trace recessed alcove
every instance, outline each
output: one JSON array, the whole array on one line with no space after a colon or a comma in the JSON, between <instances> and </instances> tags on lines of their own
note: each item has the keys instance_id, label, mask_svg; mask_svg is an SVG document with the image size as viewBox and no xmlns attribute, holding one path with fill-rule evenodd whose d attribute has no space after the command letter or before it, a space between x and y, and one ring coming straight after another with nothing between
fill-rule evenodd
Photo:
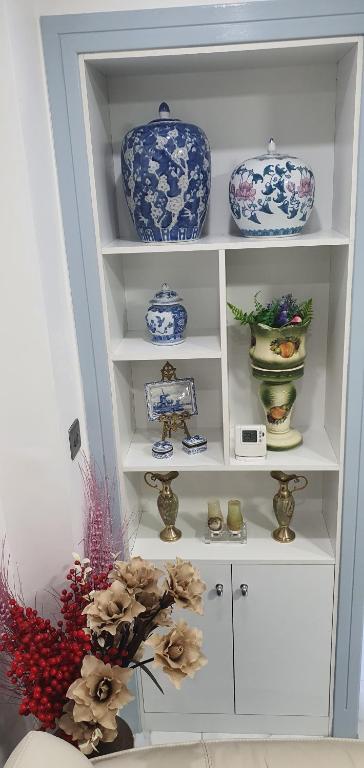
<instances>
[{"instance_id":1,"label":"recessed alcove","mask_svg":"<svg viewBox=\"0 0 364 768\"><path fill-rule=\"evenodd\" d=\"M187 729L220 730L223 715L226 731L282 733L328 734L330 711L330 649L336 644L332 601L340 547L346 411L346 375L350 337L351 291L355 227L357 150L360 100L362 45L360 38L321 39L164 50L124 51L83 55L79 61L89 168L118 461L117 474L132 552L157 561L182 556L200 564L207 586L206 617L197 617L198 627L213 621L216 632L207 632L207 653L221 665L221 650L224 646L224 686L208 672L176 698L169 688L163 701L142 684L143 716L149 728L174 728L181 716ZM167 100L175 117L198 124L208 135L213 160L210 206L202 237L194 242L144 243L137 240L123 196L120 174L120 140L130 128L153 119L160 101ZM308 334L304 377L298 383L293 422L303 433L303 445L285 452L268 451L267 458L240 462L235 458L233 436L235 424L260 424L264 419L249 361L249 333L232 319L226 301L250 310L257 290L264 301L291 292L298 300L313 298L314 318ZM241 238L230 215L227 192L231 171L240 161L261 153L271 135L280 147L310 164L316 177L316 197L312 215L301 236L290 238ZM180 377L194 376L199 413L190 422L191 431L207 435L208 451L191 457L182 451L181 434L173 435L174 457L164 461L152 457L152 442L160 436L159 427L147 421L144 384L160 378L160 370L166 359L174 364ZM149 343L144 320L149 300L165 280L183 297L189 316L185 342L169 349ZM308 475L308 488L297 496L293 527L298 535L291 545L280 545L272 539L272 498L278 486L269 475L273 469ZM207 499L219 496L225 512L228 498L242 498L248 529L247 545L203 544ZM144 484L144 471L165 472L178 471L174 484L180 500L179 523L184 536L172 546L160 541L156 494ZM292 640L285 680L273 648L289 636ZM293 672L300 668L300 691L293 690L292 712L298 717L286 717ZM257 664L249 686L249 663L240 652L245 636ZM242 602L241 582L251 583L255 601ZM316 610L310 645L303 633ZM226 599L219 602L215 584L224 583ZM252 609L255 625L247 630ZM284 583L280 595L274 585ZM232 667L237 670L234 687ZM257 641L255 626L261 627Z\"/></svg>"},{"instance_id":2,"label":"recessed alcove","mask_svg":"<svg viewBox=\"0 0 364 768\"><path fill-rule=\"evenodd\" d=\"M291 292L299 302L313 298L313 320L307 333L307 353L304 376L296 382L297 396L294 412L294 424L304 433L310 430L327 438L338 460L340 456L340 433L342 421L342 375L345 351L344 334L346 319L346 293L348 261L348 247L332 248L328 246L303 250L295 248L230 251L226 253L226 288L228 301L250 312L254 305L253 298L258 293L259 300L263 303ZM228 308L227 313L230 422L231 429L238 423L259 423L262 418L262 409L258 397L259 383L252 376L249 362L250 328L239 326Z\"/></svg>"},{"instance_id":3,"label":"recessed alcove","mask_svg":"<svg viewBox=\"0 0 364 768\"><path fill-rule=\"evenodd\" d=\"M156 118L159 102L167 100L176 118L196 123L205 131L211 144L212 168L211 201L204 232L208 237L239 236L230 214L227 191L231 170L243 160L262 153L270 136L275 136L278 147L306 161L314 169L316 180L316 196L314 209L305 231L316 234L332 230L348 235L350 227L349 191L352 179L357 49L355 38L337 40L297 41L271 45L223 46L212 49L184 49L183 53L172 50L109 55L91 54L82 59L83 86L89 119L87 128L96 183L96 196L102 245L117 239L134 241L135 235L122 190L120 162L120 143L127 130Z\"/></svg>"}]
</instances>

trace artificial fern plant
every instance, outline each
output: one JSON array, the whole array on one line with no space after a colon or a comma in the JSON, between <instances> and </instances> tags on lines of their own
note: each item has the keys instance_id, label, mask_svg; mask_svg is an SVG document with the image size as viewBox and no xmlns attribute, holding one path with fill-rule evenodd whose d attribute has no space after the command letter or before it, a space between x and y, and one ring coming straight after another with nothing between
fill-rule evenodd
<instances>
[{"instance_id":1,"label":"artificial fern plant","mask_svg":"<svg viewBox=\"0 0 364 768\"><path fill-rule=\"evenodd\" d=\"M254 297L254 310L248 314L238 307L228 302L228 305L235 319L239 321L241 325L251 325L260 323L273 328L276 328L293 325L298 325L308 327L312 320L313 314L312 298L300 303L290 294L284 295L279 299L275 298L264 306L258 299L259 291Z\"/></svg>"}]
</instances>

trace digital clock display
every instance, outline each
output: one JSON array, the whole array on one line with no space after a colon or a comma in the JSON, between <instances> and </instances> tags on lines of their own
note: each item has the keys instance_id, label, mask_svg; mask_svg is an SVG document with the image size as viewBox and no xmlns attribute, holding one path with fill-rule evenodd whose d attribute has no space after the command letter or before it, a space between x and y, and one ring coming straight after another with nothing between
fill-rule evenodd
<instances>
[{"instance_id":1,"label":"digital clock display","mask_svg":"<svg viewBox=\"0 0 364 768\"><path fill-rule=\"evenodd\" d=\"M256 443L257 441L257 430L242 430L242 442L245 443Z\"/></svg>"}]
</instances>

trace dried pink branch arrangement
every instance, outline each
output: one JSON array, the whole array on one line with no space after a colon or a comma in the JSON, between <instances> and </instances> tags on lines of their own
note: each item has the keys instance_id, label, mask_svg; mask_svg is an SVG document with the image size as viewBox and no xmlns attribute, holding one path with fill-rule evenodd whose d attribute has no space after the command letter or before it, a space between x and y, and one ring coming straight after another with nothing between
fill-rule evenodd
<instances>
[{"instance_id":1,"label":"dried pink branch arrangement","mask_svg":"<svg viewBox=\"0 0 364 768\"><path fill-rule=\"evenodd\" d=\"M126 555L125 526L120 523L118 530L113 531L112 508L115 490L114 483L110 484L109 479L103 476L93 460L89 461L84 454L82 464L80 468L83 481L85 502L84 521L84 556L90 560L90 565L95 575L107 571L110 563L113 559L113 553L118 553L122 558Z\"/></svg>"}]
</instances>

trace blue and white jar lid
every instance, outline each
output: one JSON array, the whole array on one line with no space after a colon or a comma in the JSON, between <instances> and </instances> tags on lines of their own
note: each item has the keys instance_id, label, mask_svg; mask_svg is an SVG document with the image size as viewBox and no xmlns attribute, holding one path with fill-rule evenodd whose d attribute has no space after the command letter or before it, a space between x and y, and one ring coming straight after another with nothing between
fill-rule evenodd
<instances>
[{"instance_id":1,"label":"blue and white jar lid","mask_svg":"<svg viewBox=\"0 0 364 768\"><path fill-rule=\"evenodd\" d=\"M287 153L283 154L278 152L277 148L276 143L273 137L270 137L269 141L267 145L267 149L265 153L256 158L251 159L275 158L280 159L287 157ZM294 157L290 155L292 158Z\"/></svg>"},{"instance_id":2,"label":"blue and white jar lid","mask_svg":"<svg viewBox=\"0 0 364 768\"><path fill-rule=\"evenodd\" d=\"M185 437L182 441L182 445L187 447L189 448L193 448L198 447L203 445L207 445L207 438L203 435L197 434L189 437Z\"/></svg>"},{"instance_id":3,"label":"blue and white jar lid","mask_svg":"<svg viewBox=\"0 0 364 768\"><path fill-rule=\"evenodd\" d=\"M163 283L160 290L149 300L149 304L170 305L175 304L184 300L178 296L177 292L171 289L167 283Z\"/></svg>"},{"instance_id":4,"label":"blue and white jar lid","mask_svg":"<svg viewBox=\"0 0 364 768\"><path fill-rule=\"evenodd\" d=\"M161 440L153 443L152 448L152 455L156 458L170 458L173 454L173 447L172 443L166 440Z\"/></svg>"},{"instance_id":5,"label":"blue and white jar lid","mask_svg":"<svg viewBox=\"0 0 364 768\"><path fill-rule=\"evenodd\" d=\"M162 102L159 106L158 110L159 116L159 117L155 119L150 121L150 123L155 123L163 121L175 122L179 122L181 121L177 118L173 118L171 117L170 108L168 104L166 102Z\"/></svg>"}]
</instances>

